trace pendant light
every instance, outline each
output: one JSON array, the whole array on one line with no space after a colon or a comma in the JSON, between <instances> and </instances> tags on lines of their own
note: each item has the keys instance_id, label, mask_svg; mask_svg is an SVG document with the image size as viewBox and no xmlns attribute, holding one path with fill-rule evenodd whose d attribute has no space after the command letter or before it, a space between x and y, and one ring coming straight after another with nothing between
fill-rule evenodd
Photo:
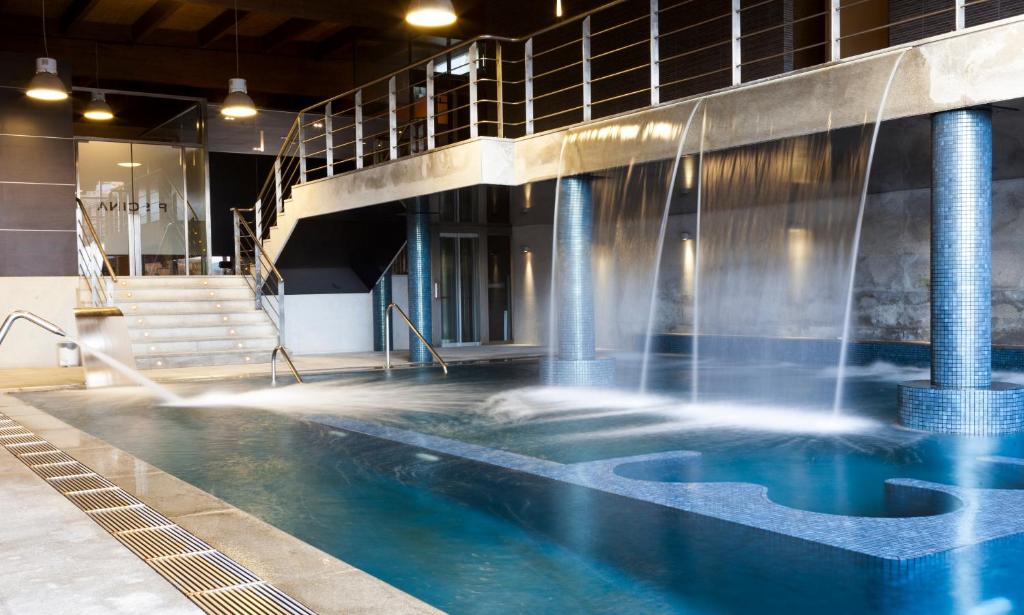
<instances>
[{"instance_id":1,"label":"pendant light","mask_svg":"<svg viewBox=\"0 0 1024 615\"><path fill-rule=\"evenodd\" d=\"M451 0L411 0L406 15L406 20L410 25L430 28L452 25L457 19Z\"/></svg>"},{"instance_id":2,"label":"pendant light","mask_svg":"<svg viewBox=\"0 0 1024 615\"><path fill-rule=\"evenodd\" d=\"M110 105L106 102L104 93L100 91L93 91L92 97L83 114L86 119L94 121L107 121L112 120L114 116ZM95 47L95 56L96 74L95 85L99 89L99 74L98 43Z\"/></svg>"},{"instance_id":3,"label":"pendant light","mask_svg":"<svg viewBox=\"0 0 1024 615\"><path fill-rule=\"evenodd\" d=\"M228 94L221 105L221 115L231 119L252 117L258 113L253 100L247 95L247 88L245 79L239 77L229 78L228 87ZM234 6L235 22L236 75L240 73L239 66L238 18L237 0L235 0Z\"/></svg>"},{"instance_id":4,"label":"pendant light","mask_svg":"<svg viewBox=\"0 0 1024 615\"><path fill-rule=\"evenodd\" d=\"M556 4L555 15L558 19L563 17L563 11L562 0L556 0Z\"/></svg>"},{"instance_id":5,"label":"pendant light","mask_svg":"<svg viewBox=\"0 0 1024 615\"><path fill-rule=\"evenodd\" d=\"M34 99L48 101L60 101L68 98L68 94L64 84L57 75L57 63L55 59L49 57L46 35L45 12L45 0L42 0L43 39L45 56L36 59L36 72L27 87L27 95Z\"/></svg>"}]
</instances>

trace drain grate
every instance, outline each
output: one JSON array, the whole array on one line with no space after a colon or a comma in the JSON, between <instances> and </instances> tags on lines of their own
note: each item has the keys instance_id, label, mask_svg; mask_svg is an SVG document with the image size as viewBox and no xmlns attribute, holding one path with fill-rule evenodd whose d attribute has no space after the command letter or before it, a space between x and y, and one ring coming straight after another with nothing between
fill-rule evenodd
<instances>
[{"instance_id":1,"label":"drain grate","mask_svg":"<svg viewBox=\"0 0 1024 615\"><path fill-rule=\"evenodd\" d=\"M50 484L206 612L215 615L316 615L308 609L198 538L189 533L72 457L48 443L4 414L0 414L0 444Z\"/></svg>"}]
</instances>

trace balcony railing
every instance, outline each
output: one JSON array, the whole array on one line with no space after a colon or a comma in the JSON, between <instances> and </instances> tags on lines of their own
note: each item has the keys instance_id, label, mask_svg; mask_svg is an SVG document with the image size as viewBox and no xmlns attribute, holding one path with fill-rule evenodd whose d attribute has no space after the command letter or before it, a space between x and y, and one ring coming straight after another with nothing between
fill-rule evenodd
<instances>
[{"instance_id":1,"label":"balcony railing","mask_svg":"<svg viewBox=\"0 0 1024 615\"><path fill-rule=\"evenodd\" d=\"M256 202L257 233L263 238L284 206L293 185L360 169L478 137L515 138L705 93L986 23L1024 12L1024 3L995 0L825 0L799 4L789 0L618 0L520 39L480 35L393 73L301 110L287 135Z\"/></svg>"}]
</instances>

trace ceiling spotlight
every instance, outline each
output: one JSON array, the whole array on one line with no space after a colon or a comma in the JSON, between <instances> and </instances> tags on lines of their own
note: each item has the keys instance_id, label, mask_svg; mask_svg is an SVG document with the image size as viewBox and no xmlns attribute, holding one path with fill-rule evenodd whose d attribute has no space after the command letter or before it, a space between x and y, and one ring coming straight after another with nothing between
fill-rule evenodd
<instances>
[{"instance_id":1,"label":"ceiling spotlight","mask_svg":"<svg viewBox=\"0 0 1024 615\"><path fill-rule=\"evenodd\" d=\"M451 25L456 21L456 15L451 0L412 0L409 5L406 16L406 21L412 26L430 28Z\"/></svg>"},{"instance_id":2,"label":"ceiling spotlight","mask_svg":"<svg viewBox=\"0 0 1024 615\"><path fill-rule=\"evenodd\" d=\"M92 97L83 114L86 119L96 121L107 121L113 119L114 115L110 106L105 99L105 95L101 92L93 92Z\"/></svg>"},{"instance_id":3,"label":"ceiling spotlight","mask_svg":"<svg viewBox=\"0 0 1024 615\"><path fill-rule=\"evenodd\" d=\"M27 89L27 95L34 99L46 101L60 101L68 98L68 94L64 84L57 75L57 63L55 59L47 57L36 58L36 73L29 83Z\"/></svg>"},{"instance_id":4,"label":"ceiling spotlight","mask_svg":"<svg viewBox=\"0 0 1024 615\"><path fill-rule=\"evenodd\" d=\"M242 78L231 78L229 81L229 92L222 105L221 110L221 114L227 117L236 118L246 118L255 116L257 111L253 101L247 94L246 80Z\"/></svg>"}]
</instances>

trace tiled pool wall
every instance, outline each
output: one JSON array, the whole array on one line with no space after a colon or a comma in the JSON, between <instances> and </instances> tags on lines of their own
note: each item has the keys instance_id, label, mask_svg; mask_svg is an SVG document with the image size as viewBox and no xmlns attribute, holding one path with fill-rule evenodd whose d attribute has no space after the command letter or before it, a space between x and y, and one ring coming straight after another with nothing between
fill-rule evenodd
<instances>
[{"instance_id":1,"label":"tiled pool wall","mask_svg":"<svg viewBox=\"0 0 1024 615\"><path fill-rule=\"evenodd\" d=\"M727 336L700 336L700 352L708 356L762 358L813 365L832 364L838 361L840 344L838 340L788 338L737 337ZM875 362L887 362L897 365L927 368L930 364L931 344L914 342L858 341L850 343L846 362L851 365L869 365ZM992 369L999 371L1024 371L1024 347L1012 346L992 346ZM675 354L689 354L692 350L692 334L657 334L652 341L653 352Z\"/></svg>"}]
</instances>

